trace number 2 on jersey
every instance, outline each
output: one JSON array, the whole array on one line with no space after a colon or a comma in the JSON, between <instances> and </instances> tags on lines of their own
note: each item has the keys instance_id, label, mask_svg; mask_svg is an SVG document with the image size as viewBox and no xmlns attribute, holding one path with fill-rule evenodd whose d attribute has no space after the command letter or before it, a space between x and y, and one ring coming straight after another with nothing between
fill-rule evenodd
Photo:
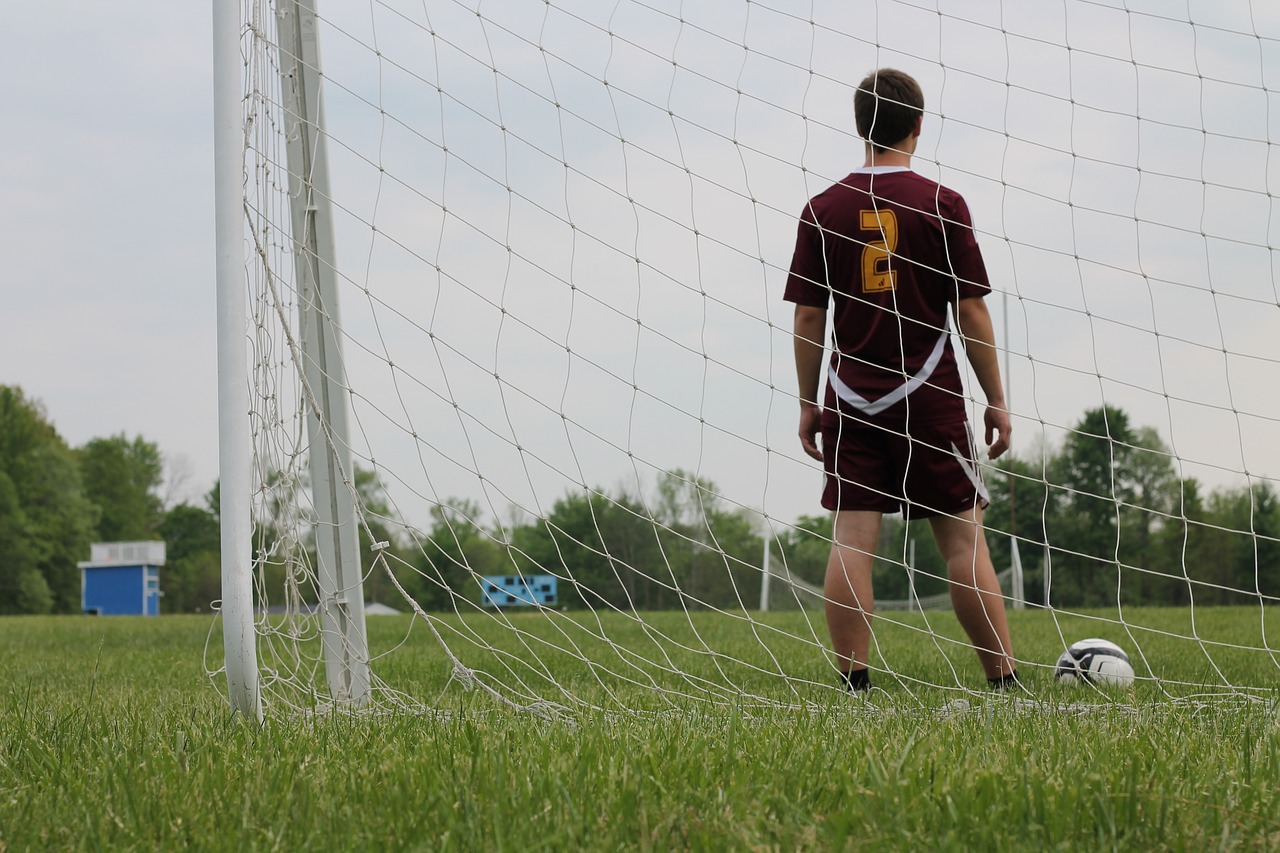
<instances>
[{"instance_id":1,"label":"number 2 on jersey","mask_svg":"<svg viewBox=\"0 0 1280 853\"><path fill-rule=\"evenodd\" d=\"M867 241L862 251L861 264L862 292L867 293L876 293L894 290L896 283L896 271L890 268L891 253L896 250L898 235L898 226L894 212L887 209L860 210L860 226L862 230L878 232L882 239Z\"/></svg>"}]
</instances>

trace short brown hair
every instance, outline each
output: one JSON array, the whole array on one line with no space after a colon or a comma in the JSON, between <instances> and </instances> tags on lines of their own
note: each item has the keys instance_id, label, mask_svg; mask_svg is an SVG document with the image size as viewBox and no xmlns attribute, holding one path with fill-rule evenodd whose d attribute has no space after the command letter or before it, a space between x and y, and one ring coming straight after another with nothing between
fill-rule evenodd
<instances>
[{"instance_id":1,"label":"short brown hair","mask_svg":"<svg viewBox=\"0 0 1280 853\"><path fill-rule=\"evenodd\" d=\"M854 97L854 108L857 130L861 136L879 150L889 149L908 137L915 128L917 120L923 113L924 102L922 90L917 81L906 73L890 68L883 68L872 72L860 83Z\"/></svg>"}]
</instances>

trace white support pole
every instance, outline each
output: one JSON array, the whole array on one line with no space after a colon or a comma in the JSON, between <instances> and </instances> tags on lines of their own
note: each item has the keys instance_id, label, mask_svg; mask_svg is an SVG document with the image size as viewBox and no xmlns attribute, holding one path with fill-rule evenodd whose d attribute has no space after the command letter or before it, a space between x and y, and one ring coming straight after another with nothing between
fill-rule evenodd
<instances>
[{"instance_id":1,"label":"white support pole","mask_svg":"<svg viewBox=\"0 0 1280 853\"><path fill-rule=\"evenodd\" d=\"M354 473L348 426L350 401L341 347L332 212L323 113L317 19L314 0L289 0L279 6L280 64L285 106L290 189L305 377L308 394L307 415L313 502L317 516L316 534L319 592L327 679L333 700L361 706L369 699L370 680L357 521L353 496Z\"/></svg>"},{"instance_id":2,"label":"white support pole","mask_svg":"<svg viewBox=\"0 0 1280 853\"><path fill-rule=\"evenodd\" d=\"M1023 571L1018 544L1016 537L1010 535L1011 559L1011 592L1012 608L1016 610L1025 609L1025 593Z\"/></svg>"},{"instance_id":3,"label":"white support pole","mask_svg":"<svg viewBox=\"0 0 1280 853\"><path fill-rule=\"evenodd\" d=\"M262 713L253 611L251 566L252 529L250 513L250 474L251 470L244 249L243 182L244 167L240 35L240 2L213 0L214 138L215 182L217 349L219 420L222 612L226 679L229 699L233 710L260 722Z\"/></svg>"},{"instance_id":4,"label":"white support pole","mask_svg":"<svg viewBox=\"0 0 1280 853\"><path fill-rule=\"evenodd\" d=\"M766 613L769 609L769 605L771 570L771 547L772 533L767 530L764 539L762 573L760 596L760 610Z\"/></svg>"}]
</instances>

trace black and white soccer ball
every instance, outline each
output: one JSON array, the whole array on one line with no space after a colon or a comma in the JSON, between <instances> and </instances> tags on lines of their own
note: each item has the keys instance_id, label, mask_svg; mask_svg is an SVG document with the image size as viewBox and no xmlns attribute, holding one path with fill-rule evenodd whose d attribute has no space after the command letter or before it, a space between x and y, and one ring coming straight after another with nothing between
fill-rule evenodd
<instances>
[{"instance_id":1,"label":"black and white soccer ball","mask_svg":"<svg viewBox=\"0 0 1280 853\"><path fill-rule=\"evenodd\" d=\"M1055 670L1055 681L1072 684L1086 683L1127 688L1134 682L1135 673L1126 651L1114 643L1103 639L1089 638L1072 644L1058 659Z\"/></svg>"}]
</instances>

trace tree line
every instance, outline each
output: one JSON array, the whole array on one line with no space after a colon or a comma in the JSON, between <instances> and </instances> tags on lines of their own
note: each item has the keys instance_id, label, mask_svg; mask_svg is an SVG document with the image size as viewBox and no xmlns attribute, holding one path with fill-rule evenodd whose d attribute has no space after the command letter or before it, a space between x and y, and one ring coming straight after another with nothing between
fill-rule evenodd
<instances>
[{"instance_id":1,"label":"tree line","mask_svg":"<svg viewBox=\"0 0 1280 853\"><path fill-rule=\"evenodd\" d=\"M163 574L164 610L171 613L207 609L220 595L219 544L220 532L215 503L200 505L181 501L168 506L161 492L165 475L164 459L158 446L140 437L130 438L123 434L92 439L80 447L70 447L51 424L42 406L17 387L0 386L0 614L29 613L80 613L81 581L77 563L89 559L91 542L165 540L168 559Z\"/></svg>"},{"instance_id":2,"label":"tree line","mask_svg":"<svg viewBox=\"0 0 1280 853\"><path fill-rule=\"evenodd\" d=\"M1144 605L1230 605L1280 602L1280 501L1270 480L1207 491L1195 478L1179 477L1175 457L1153 428L1133 426L1124 410L1107 405L1087 411L1060 446L1035 461L1009 453L985 475L991 501L984 517L996 567L1010 567L1017 547L1028 602L1069 608ZM561 579L562 603L630 609L700 608L751 609L758 605L765 536L772 536L771 558L805 581L821 586L831 542L832 519L826 514L806 514L789 524L763 524L757 511L728 504L712 482L682 471L660 473L652 495L589 488L560 497L544 518L505 524L486 523L478 505L462 500L437 508L403 582L426 607L445 608L452 595L478 601L477 575L551 572ZM885 518L874 571L877 599L903 599L946 592L945 568L924 521ZM771 607L799 606L784 590L771 596Z\"/></svg>"},{"instance_id":3,"label":"tree line","mask_svg":"<svg viewBox=\"0 0 1280 853\"><path fill-rule=\"evenodd\" d=\"M364 516L360 551L365 568L374 567L377 542L396 581L426 611L478 607L483 576L551 574L559 578L559 606L645 610L680 608L753 609L758 605L765 536L774 562L820 586L830 546L831 519L820 513L764 524L758 511L729 502L711 481L683 470L659 473L649 490L583 488L560 496L542 518L509 510L505 519L489 518L473 499L447 500L432 508L423 529L398 521L375 473L357 469L354 482ZM1016 541L1029 602L1043 603L1048 572L1050 602L1061 607L1254 603L1280 596L1280 499L1266 481L1207 491L1194 479L1179 477L1174 457L1153 429L1132 426L1125 411L1109 406L1088 411L1060 446L1035 461L1010 454L986 474L992 501L985 518L996 567L1009 566ZM40 405L15 387L0 386L0 614L80 612L79 562L88 559L90 542L164 539L168 558L161 573L162 613L207 611L220 596L220 532L217 483L197 502L164 498L164 456L153 442L119 433L72 448L57 433ZM945 592L944 570L924 522L887 518L874 571L878 599L908 598L907 558L911 557L916 595ZM286 513L268 504L256 520L255 548L272 552L286 538L308 553L309 534L285 529ZM405 608L390 578L379 567L366 573L365 598ZM771 596L774 607L796 604L783 590ZM283 501L297 483L273 485ZM264 560L262 572L284 574L278 563Z\"/></svg>"},{"instance_id":4,"label":"tree line","mask_svg":"<svg viewBox=\"0 0 1280 853\"><path fill-rule=\"evenodd\" d=\"M1276 604L1280 599L1280 504L1273 481L1264 479L1208 490L1195 478L1179 476L1176 457L1152 427L1135 427L1124 410L1106 405L1086 412L1056 452L1035 463L1012 455L989 479L993 502L987 517L988 528L1011 535L990 537L996 565L1009 565L1010 542L1016 540L1025 570L1029 601L1043 604L1047 571L1050 602L1056 606L1096 607L1138 604L1195 605Z\"/></svg>"}]
</instances>

